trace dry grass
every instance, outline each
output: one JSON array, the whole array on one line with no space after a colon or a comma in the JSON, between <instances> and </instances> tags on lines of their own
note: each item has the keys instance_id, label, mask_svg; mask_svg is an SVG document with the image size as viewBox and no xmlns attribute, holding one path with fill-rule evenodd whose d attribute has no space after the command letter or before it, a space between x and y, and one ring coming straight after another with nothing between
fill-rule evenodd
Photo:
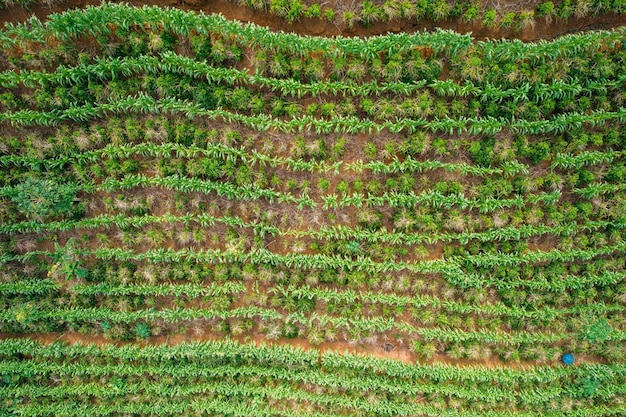
<instances>
[{"instance_id":1,"label":"dry grass","mask_svg":"<svg viewBox=\"0 0 626 417\"><path fill-rule=\"evenodd\" d=\"M533 10L540 4L544 1L532 0L517 1L507 0L490 0L483 3L483 10L492 9L497 11L499 15L513 12L517 13L526 10Z\"/></svg>"}]
</instances>

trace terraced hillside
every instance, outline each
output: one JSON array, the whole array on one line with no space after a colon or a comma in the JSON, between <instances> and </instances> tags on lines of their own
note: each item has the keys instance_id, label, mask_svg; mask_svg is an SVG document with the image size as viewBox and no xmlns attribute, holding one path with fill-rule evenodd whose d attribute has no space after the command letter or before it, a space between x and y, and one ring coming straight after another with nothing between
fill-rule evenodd
<instances>
[{"instance_id":1,"label":"terraced hillside","mask_svg":"<svg viewBox=\"0 0 626 417\"><path fill-rule=\"evenodd\" d=\"M356 38L319 38L280 33L210 15L159 8L106 4L7 26L0 33L0 333L0 415L99 415L530 416L618 416L625 413L626 203L626 30L587 32L546 42L482 41L449 31ZM565 353L575 354L573 367L559 363Z\"/></svg>"}]
</instances>

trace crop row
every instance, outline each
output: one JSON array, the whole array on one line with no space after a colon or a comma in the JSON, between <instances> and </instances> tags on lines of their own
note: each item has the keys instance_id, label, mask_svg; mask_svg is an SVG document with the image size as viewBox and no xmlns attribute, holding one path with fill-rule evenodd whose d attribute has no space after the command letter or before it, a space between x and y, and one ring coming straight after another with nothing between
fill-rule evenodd
<instances>
[{"instance_id":1,"label":"crop row","mask_svg":"<svg viewBox=\"0 0 626 417\"><path fill-rule=\"evenodd\" d=\"M482 232L438 233L419 234L396 231L388 232L379 230L375 231L360 227L338 226L323 226L318 229L308 229L304 230L290 229L284 230L263 222L245 222L241 218L228 216L216 217L206 214L196 215L188 214L182 215L164 214L160 216L146 215L142 216L112 215L104 215L78 220L66 220L43 223L39 221L27 221L16 223L10 223L0 226L0 233L14 234L69 231L80 229L95 229L116 227L120 229L145 227L146 225L168 223L197 224L205 228L220 223L233 227L253 228L256 234L263 236L267 234L274 236L310 237L327 240L351 240L397 244L435 244L439 242L450 242L459 241L462 245L474 240L481 242L516 240L545 235L571 236L581 231L592 231L608 228L615 230L625 229L626 225L620 222L598 221L589 221L583 224L574 223L557 226L533 225L515 226L489 229Z\"/></svg>"},{"instance_id":2,"label":"crop row","mask_svg":"<svg viewBox=\"0 0 626 417\"><path fill-rule=\"evenodd\" d=\"M98 366L83 364L42 364L41 368L36 368L30 363L15 366L14 372L25 374L32 372L42 375L53 373L64 375L68 374L90 376L124 375L135 376L140 372L155 376L159 371L165 375L186 376L191 378L245 375L249 377L258 375L285 381L295 381L327 387L349 389L354 392L374 390L392 393L396 395L419 395L436 393L448 396L484 402L488 404L500 401L515 401L519 399L528 404L538 404L560 395L575 395L576 390L571 388L567 389L557 386L541 390L526 389L518 392L512 392L495 387L479 388L437 383L403 382L394 384L392 379L366 377L362 379L346 376L325 376L315 369L299 370L284 370L274 367L264 368L252 365L239 365L240 369L227 365L218 365L202 368L200 364L189 364L168 366L163 364L156 364L131 367L121 365L102 365ZM31 386L3 389L8 395L15 396L23 392L27 396L29 391L34 395L65 395L78 394L82 388L65 385L66 389L60 388L56 390L52 388L38 390ZM605 398L611 398L623 391L623 387L609 386L604 388L602 393ZM202 385L179 386L180 395L188 390L192 392L203 386ZM164 396L172 389L157 383L150 384L164 390ZM84 389L93 391L99 388L87 385ZM1 368L7 369L11 363L0 363ZM111 396L124 394L119 390L117 393L111 392ZM487 371L481 373L485 376L489 375ZM150 386L143 389L151 390ZM192 374L195 369L198 374Z\"/></svg>"},{"instance_id":3,"label":"crop row","mask_svg":"<svg viewBox=\"0 0 626 417\"><path fill-rule=\"evenodd\" d=\"M253 149L238 148L217 143L211 143L203 148L173 143L156 144L147 142L136 144L109 144L100 149L82 152L73 152L69 154L43 160L34 156L12 154L0 156L0 165L6 166L11 164L33 168L44 167L48 169L56 169L73 162L80 164L98 162L104 157L111 158L127 158L133 155L160 157L169 157L173 154L179 157L192 158L199 156L211 157L233 162L239 160L243 163L252 166L284 166L295 171L326 173L332 172L336 174L343 168L359 173L369 169L374 173L410 173L441 169L451 172L458 172L462 175L488 176L494 174L502 174L510 176L520 173L528 173L528 166L514 161L504 163L499 167L487 167L475 166L464 163L449 163L433 160L419 161L409 156L402 160L395 157L391 162L373 161L366 162L360 161L345 163L341 161L334 163L323 161L309 161L287 157L273 156L261 153ZM609 162L623 154L618 151L576 155L561 155L554 164L576 164L593 165L594 163Z\"/></svg>"},{"instance_id":4,"label":"crop row","mask_svg":"<svg viewBox=\"0 0 626 417\"><path fill-rule=\"evenodd\" d=\"M501 303L489 303L478 305L449 300L442 300L436 296L420 295L410 296L364 292L357 292L350 289L341 291L329 288L314 288L307 286L279 286L267 288L268 293L275 293L290 299L302 299L349 304L359 302L394 307L403 307L441 309L454 313L467 314L482 314L515 318L531 318L543 320L551 320L568 315L601 315L610 312L620 312L624 310L622 305L588 304L556 309L551 307L528 309L518 306L509 307ZM115 285L107 283L100 283L87 285L79 284L69 286L64 290L72 294L113 296L124 295L163 296L169 295L191 297L216 296L241 293L248 291L243 283L226 282L209 286L198 284L133 284ZM37 279L0 284L0 294L16 295L21 294L41 294L65 289L55 281L48 279Z\"/></svg>"},{"instance_id":5,"label":"crop row","mask_svg":"<svg viewBox=\"0 0 626 417\"><path fill-rule=\"evenodd\" d=\"M419 46L430 46L436 54L443 52L453 57L469 48L473 41L470 35L461 35L448 31L439 30L434 33L396 34L373 37L366 40L355 38L342 38L330 39L272 32L254 25L243 25L218 15L195 14L176 9L151 7L135 8L114 4L106 4L100 6L71 11L51 16L45 24L32 17L26 24L10 25L1 33L0 42L4 48L9 48L22 41L45 43L51 35L65 42L87 35L95 37L112 34L116 28L128 30L132 27L149 28L154 31L170 31L181 36L188 36L193 32L203 36L209 36L214 33L227 40L231 37L240 44L255 48L264 48L270 51L281 51L300 56L319 51L331 58L337 58L349 54L361 57L365 62L378 57L381 52L391 55ZM517 41L493 41L476 43L485 58L491 61L526 59L532 63L553 61L560 57L572 57L609 47L613 47L621 41L622 32L617 30L612 32L594 32L577 35L567 35L549 42L543 41L533 44Z\"/></svg>"},{"instance_id":6,"label":"crop row","mask_svg":"<svg viewBox=\"0 0 626 417\"><path fill-rule=\"evenodd\" d=\"M247 253L206 249L202 250L182 249L177 251L162 248L140 252L118 248L84 249L76 249L75 254L82 256L94 256L100 259L132 260L137 261L145 260L152 263L190 261L215 263L250 262L256 264L283 265L289 267L320 269L329 268L362 271L373 273L407 270L412 272L453 274L460 273L459 265L471 265L481 268L503 267L530 263L588 261L595 258L620 253L626 250L626 242L621 242L594 249L580 249L540 251L531 251L523 254L487 253L475 255L455 256L444 259L426 260L415 262L408 262L388 260L381 262L377 262L366 256L347 257L340 255L325 255L319 254L309 255L293 253L281 255L263 248L256 248ZM53 257L56 252L41 250L34 250L21 255L4 254L0 260L6 262L13 260L21 261L35 258L42 255Z\"/></svg>"},{"instance_id":7,"label":"crop row","mask_svg":"<svg viewBox=\"0 0 626 417\"><path fill-rule=\"evenodd\" d=\"M513 121L495 117L448 119L429 121L423 119L401 119L380 123L367 119L362 119L352 116L339 116L330 120L320 119L309 116L300 116L284 120L265 115L249 116L220 109L208 110L197 104L184 100L170 98L157 100L140 92L139 97L132 97L91 105L72 107L59 111L40 112L29 110L1 113L0 122L9 122L15 126L34 125L53 126L66 121L82 122L103 117L108 114L134 113L155 114L184 114L187 118L202 117L222 120L229 123L237 123L261 131L272 128L289 133L297 131L314 131L318 133L344 132L348 133L381 132L385 130L394 133L405 131L412 133L419 129L450 134L495 134L505 129L517 133L543 134L552 133L562 133L569 129L580 128L584 125L599 126L611 121L626 122L626 109L622 108L614 112L602 110L597 110L588 114L573 113L561 114L550 119L533 121L523 120Z\"/></svg>"},{"instance_id":8,"label":"crop row","mask_svg":"<svg viewBox=\"0 0 626 417\"><path fill-rule=\"evenodd\" d=\"M326 210L341 207L371 207L390 206L394 208L412 208L419 204L434 207L444 207L449 209L455 206L463 210L476 208L481 213L492 212L500 208L515 207L519 208L529 204L555 204L562 196L558 190L548 193L544 192L523 197L519 196L507 199L485 198L468 198L460 193L448 195L435 190L429 190L419 193L385 192L381 195L354 193L350 195L327 194L322 196L322 208ZM156 187L183 192L197 192L208 193L215 192L219 195L235 200L255 200L263 198L271 202L298 204L298 208L311 207L319 207L318 203L305 192L298 196L291 193L276 191L270 188L263 188L255 185L239 186L231 183L184 177L176 175L164 177L149 177L142 174L129 174L120 179L109 177L99 184L68 184L73 190L91 193L102 191L107 192L132 189L137 187L146 188ZM19 192L19 187L0 187L0 196L10 197ZM581 189L581 194L586 189Z\"/></svg>"},{"instance_id":9,"label":"crop row","mask_svg":"<svg viewBox=\"0 0 626 417\"><path fill-rule=\"evenodd\" d=\"M273 156L261 153L254 149L239 148L218 143L210 143L203 147L173 143L159 143L146 142L134 144L109 144L99 149L81 152L74 152L43 160L35 156L14 154L0 156L0 165L6 166L10 165L27 166L37 170L42 166L48 169L56 169L71 163L85 164L100 161L103 157L112 158L128 158L133 155L160 157L169 157L173 154L181 158L211 157L234 162L241 159L242 164L274 167L281 166L297 171L324 173L332 172L336 174L343 169L351 170L358 173L368 170L374 173L390 174L395 173L420 173L431 170L442 169L448 172L457 172L462 175L486 176L496 174L511 176L518 174L528 174L528 166L515 161L503 162L500 167L475 166L464 163L450 163L433 160L420 161L408 156L401 160L394 156L393 160L387 163L379 160L364 162L360 160L348 163L341 161L331 163L324 161L307 161L301 158ZM575 154L558 153L551 165L552 169L572 169L612 162L624 155L623 151L608 150L604 152L596 151L585 151Z\"/></svg>"},{"instance_id":10,"label":"crop row","mask_svg":"<svg viewBox=\"0 0 626 417\"><path fill-rule=\"evenodd\" d=\"M618 381L623 377L623 365L583 365L581 369L571 370L560 368L538 368L521 371L477 367L465 368L442 365L406 365L392 361L352 355L295 351L295 358L280 359L289 353L285 350L275 352L272 347L240 349L234 342L235 350L225 351L223 344L211 343L174 346L170 352L161 348L138 352L135 356L116 363L110 362L120 355L125 356L135 349L118 348L123 352L112 352L109 346L97 350L92 346L83 346L81 351L75 348L68 349L59 343L50 346L54 353L46 362L41 356L36 360L17 362L5 359L0 365L2 371L14 375L50 377L50 375L71 376L82 379L123 376L132 380L137 377L157 377L168 376L189 381L176 387L159 381L142 381L140 386L129 383L113 391L109 389L108 397L113 398L138 388L150 392L160 387L167 396L192 394L202 390L209 390L213 383L203 382L215 378L231 378L241 375L252 380L255 376L269 378L279 387L284 387L303 400L329 401L327 405L338 404L354 408L349 399L351 395L373 391L392 394L401 401L403 395L440 395L479 402L490 409L486 415L510 415L497 410L497 402L505 401L525 405L542 404L559 396L581 397L581 386L572 380L580 375L592 375L603 385L591 395L597 402L601 398L610 401L624 392ZM32 385L8 386L1 391L11 396L68 396L91 392L95 395L108 396L95 384L71 385L67 382L57 388L36 388ZM316 397L304 390L295 391L286 387L285 382L293 387L292 382L316 385L325 390ZM195 351L181 363L175 359L165 360L165 356L191 350ZM13 351L28 354L33 351L13 344L5 347ZM348 390L340 396L328 394L326 389ZM69 364L67 353L74 351L79 360ZM285 367L278 366L282 360L300 363ZM357 370L365 374L361 378L353 375L349 370ZM108 359L106 364L98 364L98 356ZM498 385L476 384L476 380L490 382ZM272 397L281 391L269 391ZM249 382L241 388L252 388ZM372 369L381 369L380 373L373 373ZM527 415L516 411L512 415ZM90 361L86 354L95 355ZM451 384L437 381L456 382Z\"/></svg>"},{"instance_id":11,"label":"crop row","mask_svg":"<svg viewBox=\"0 0 626 417\"><path fill-rule=\"evenodd\" d=\"M495 382L499 384L510 385L525 383L532 385L559 381L563 378L579 377L589 374L605 379L615 378L626 373L626 364L584 364L574 367L559 367L539 366L526 369L504 368L493 368L480 365L461 367L442 363L432 364L419 363L407 364L394 360L360 355L331 352L323 353L314 349L305 350L289 346L249 345L227 340L199 342L188 342L175 345L153 345L141 346L132 344L123 346L109 345L98 346L77 344L73 345L60 342L44 344L28 339L5 339L0 342L2 355L23 355L41 358L61 359L65 357L106 358L117 361L130 361L139 359L144 361L173 363L181 360L214 365L233 362L241 364L254 363L263 363L285 370L290 367L292 370L313 367L320 363L329 371L328 376L337 375L343 371L361 371L370 376L383 375L396 379L451 381L473 383ZM207 366L204 370L209 371L211 366Z\"/></svg>"},{"instance_id":12,"label":"crop row","mask_svg":"<svg viewBox=\"0 0 626 417\"><path fill-rule=\"evenodd\" d=\"M583 18L589 15L593 9L596 13L625 13L621 3L609 3L597 0L586 2L574 1L554 4L550 1L538 3L533 8L504 12L500 7L490 8L484 3L473 3L462 0L447 2L433 0L422 2L411 0L403 2L391 1L383 3L367 0L361 1L346 10L335 8L324 2L308 4L298 0L293 1L273 0L244 0L243 4L255 10L266 10L290 23L306 18L316 18L328 20L336 25L347 25L350 29L357 24L367 27L376 22L388 22L399 19L406 19L414 24L425 19L437 22L452 19L460 19L465 23L491 28L496 27L521 31L526 28L532 27L543 18L550 24L553 18L566 20L572 17Z\"/></svg>"},{"instance_id":13,"label":"crop row","mask_svg":"<svg viewBox=\"0 0 626 417\"><path fill-rule=\"evenodd\" d=\"M49 88L57 86L70 87L77 84L98 80L105 81L142 74L155 75L165 73L184 75L197 79L207 80L210 84L221 83L229 85L239 84L264 88L273 92L278 91L284 96L298 97L327 95L360 96L381 95L387 93L409 96L427 89L431 89L440 96L474 98L478 99L482 102L494 102L511 101L520 105L526 101L538 102L551 99L575 98L580 95L591 96L599 92L605 92L620 89L626 81L626 76L619 76L614 79L607 79L582 81L574 78L568 82L562 81L555 81L550 84L539 83L533 84L526 82L515 88L504 89L488 83L483 86L476 85L470 80L466 80L463 85L450 80L436 80L430 83L424 80L413 82L385 82L380 84L376 81L360 83L352 81L323 81L307 83L292 79L269 78L261 75L251 75L244 71L230 68L221 68L170 52L165 52L159 56L147 55L132 57L105 59L98 59L92 64L82 63L75 67L67 67L61 66L51 73L35 71L17 73L13 71L0 72L0 85L6 88L15 88L21 85L31 88Z\"/></svg>"},{"instance_id":14,"label":"crop row","mask_svg":"<svg viewBox=\"0 0 626 417\"><path fill-rule=\"evenodd\" d=\"M607 286L616 285L624 280L624 272L618 271L604 271L598 274L582 275L566 275L556 279L549 280L544 277L535 277L529 280L505 278L498 278L491 276L464 271L459 269L446 272L446 279L451 283L455 285L459 285L465 288L477 288L494 287L500 289L509 289L519 287L527 288L533 291L548 291L554 293L558 293L567 290L574 290L598 286Z\"/></svg>"}]
</instances>

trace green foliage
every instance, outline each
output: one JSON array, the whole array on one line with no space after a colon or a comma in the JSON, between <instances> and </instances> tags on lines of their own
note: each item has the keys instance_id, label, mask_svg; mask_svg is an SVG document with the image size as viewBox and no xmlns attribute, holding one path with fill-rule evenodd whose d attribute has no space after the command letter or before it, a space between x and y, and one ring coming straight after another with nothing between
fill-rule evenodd
<instances>
[{"instance_id":1,"label":"green foliage","mask_svg":"<svg viewBox=\"0 0 626 417\"><path fill-rule=\"evenodd\" d=\"M479 18L480 17L479 10L478 6L474 5L471 5L465 12L463 15L463 20L468 23L473 22Z\"/></svg>"},{"instance_id":2,"label":"green foliage","mask_svg":"<svg viewBox=\"0 0 626 417\"><path fill-rule=\"evenodd\" d=\"M147 323L139 322L134 326L133 330L136 337L140 339L144 339L148 338L152 336L152 332L150 327Z\"/></svg>"},{"instance_id":3,"label":"green foliage","mask_svg":"<svg viewBox=\"0 0 626 417\"><path fill-rule=\"evenodd\" d=\"M358 253L360 249L360 245L358 241L350 241L346 243L345 246L348 252L354 253Z\"/></svg>"},{"instance_id":4,"label":"green foliage","mask_svg":"<svg viewBox=\"0 0 626 417\"><path fill-rule=\"evenodd\" d=\"M538 17L547 17L551 15L554 11L555 7L553 2L549 1L547 1L537 6L536 11Z\"/></svg>"},{"instance_id":5,"label":"green foliage","mask_svg":"<svg viewBox=\"0 0 626 417\"><path fill-rule=\"evenodd\" d=\"M285 325L283 329L283 336L290 339L297 337L299 332L298 328L295 324L289 323Z\"/></svg>"},{"instance_id":6,"label":"green foliage","mask_svg":"<svg viewBox=\"0 0 626 417\"><path fill-rule=\"evenodd\" d=\"M368 0L365 0L361 6L360 18L362 22L366 25L370 24L380 19L381 11L377 5Z\"/></svg>"},{"instance_id":7,"label":"green foliage","mask_svg":"<svg viewBox=\"0 0 626 417\"><path fill-rule=\"evenodd\" d=\"M583 395L588 398L592 398L597 391L600 387L600 383L596 378L592 377L585 377L583 380L582 385L583 391Z\"/></svg>"},{"instance_id":8,"label":"green foliage","mask_svg":"<svg viewBox=\"0 0 626 417\"><path fill-rule=\"evenodd\" d=\"M330 22L334 21L336 12L331 8L325 8L323 12L325 18Z\"/></svg>"},{"instance_id":9,"label":"green foliage","mask_svg":"<svg viewBox=\"0 0 626 417\"><path fill-rule=\"evenodd\" d=\"M42 346L30 341L0 342L1 362L18 384L0 387L0 396L15 399L15 414L103 415L170 414L270 415L287 410L295 416L321 410L329 415L450 415L619 414L625 387L622 373L624 331L618 324L624 313L625 194L622 29L579 34L544 42L484 41L442 30L367 38L299 37L184 11L105 4L50 19L48 24L8 25L0 35L13 69L0 74L2 121L16 137L0 138L0 197L13 200L31 177L73 178L69 211L58 202L40 219L18 200L0 207L0 232L3 236L0 323L3 333L82 332L127 341L177 333L201 337L207 331L250 340L304 337L314 345L336 342L394 350L411 348L420 360L411 365L387 360L226 342L177 346L125 347ZM482 20L486 26L507 25L512 29L532 24L533 12L522 11L509 20L474 3L387 0L349 9L352 21L367 24L395 17ZM257 10L268 9L290 21L333 11L328 4L305 7L301 1L245 1ZM440 361L444 357L473 361L534 361L519 368L425 365L426 360ZM576 370L553 365L563 348L580 356ZM73 219L76 195L89 202L89 217ZM537 7L537 15L556 15L547 2ZM67 180L43 189L61 195ZM90 364L80 356L97 356Z\"/></svg>"},{"instance_id":10,"label":"green foliage","mask_svg":"<svg viewBox=\"0 0 626 417\"><path fill-rule=\"evenodd\" d=\"M599 343L604 342L610 339L612 331L612 329L608 322L606 318L601 318L586 326L580 334L580 338L591 343Z\"/></svg>"},{"instance_id":11,"label":"green foliage","mask_svg":"<svg viewBox=\"0 0 626 417\"><path fill-rule=\"evenodd\" d=\"M10 199L15 203L19 211L28 218L41 221L57 218L67 217L73 214L76 208L74 203L76 199L76 187L71 184L63 184L51 179L43 178L35 178L29 177L14 188Z\"/></svg>"},{"instance_id":12,"label":"green foliage","mask_svg":"<svg viewBox=\"0 0 626 417\"><path fill-rule=\"evenodd\" d=\"M504 28L508 28L512 27L516 19L517 15L513 12L509 12L505 14L504 14L500 23L500 26Z\"/></svg>"},{"instance_id":13,"label":"green foliage","mask_svg":"<svg viewBox=\"0 0 626 417\"><path fill-rule=\"evenodd\" d=\"M322 15L322 10L320 5L316 3L309 6L304 13L306 17L321 17Z\"/></svg>"},{"instance_id":14,"label":"green foliage","mask_svg":"<svg viewBox=\"0 0 626 417\"><path fill-rule=\"evenodd\" d=\"M488 9L488 10L484 12L482 19L482 25L487 28L490 28L495 26L497 15L497 13L495 9Z\"/></svg>"},{"instance_id":15,"label":"green foliage","mask_svg":"<svg viewBox=\"0 0 626 417\"><path fill-rule=\"evenodd\" d=\"M79 260L77 260L76 239L70 238L66 243L64 247L55 242L55 250L53 257L54 262L49 271L47 276L53 276L56 271L58 271L65 276L66 280L71 280L75 278L79 279L86 279L89 275L89 271L81 266Z\"/></svg>"},{"instance_id":16,"label":"green foliage","mask_svg":"<svg viewBox=\"0 0 626 417\"><path fill-rule=\"evenodd\" d=\"M494 148L496 142L494 137L488 137L478 141L470 143L469 150L472 159L476 165L483 167L489 167L493 164Z\"/></svg>"}]
</instances>

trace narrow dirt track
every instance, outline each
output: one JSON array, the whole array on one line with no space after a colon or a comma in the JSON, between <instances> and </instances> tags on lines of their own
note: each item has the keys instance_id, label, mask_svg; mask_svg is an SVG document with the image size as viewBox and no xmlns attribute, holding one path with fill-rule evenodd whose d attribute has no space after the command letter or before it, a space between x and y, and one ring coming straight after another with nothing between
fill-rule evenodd
<instances>
[{"instance_id":1,"label":"narrow dirt track","mask_svg":"<svg viewBox=\"0 0 626 417\"><path fill-rule=\"evenodd\" d=\"M311 345L307 340L303 338L270 340L258 334L250 339L245 339L241 337L233 337L229 339L243 343L253 343L257 345L268 345L297 347L306 350L315 350L323 354L327 352L335 352L357 354L377 357L383 359L390 359L409 364L421 363L432 364L445 364L458 366L517 369L529 369L535 367L545 367L562 366L559 360L549 360L545 362L529 361L507 362L494 357L482 360L452 359L443 354L437 354L428 360L422 360L405 346L397 346L389 352L385 352L382 347L382 342L376 345L350 344L346 342L325 342L318 346ZM154 336L139 342L129 341L116 341L108 339L101 335L89 335L71 332L65 333L23 334L14 334L0 333L0 340L7 339L31 339L44 344L60 341L72 344L91 344L101 346L111 344L119 346L131 344L138 344L142 346L166 344L172 346L182 343L187 343L223 340L223 337L209 333L202 335L181 334L168 336ZM607 362L593 356L576 355L576 364L602 364Z\"/></svg>"},{"instance_id":2,"label":"narrow dirt track","mask_svg":"<svg viewBox=\"0 0 626 417\"><path fill-rule=\"evenodd\" d=\"M182 9L207 13L220 13L228 19L255 23L275 31L280 30L304 35L327 36L351 36L365 37L394 32L412 33L425 30L432 30L438 27L455 30L460 33L471 32L474 38L479 40L507 38L525 41L548 40L564 35L589 30L609 29L626 25L626 14L620 15L611 14L585 17L581 19L574 18L564 21L556 19L549 23L542 19L537 19L534 25L521 31L482 28L479 24L469 24L457 19L436 22L428 20L399 20L375 23L366 28L357 23L352 29L317 18L304 18L300 21L289 24L283 19L264 11L255 11L247 7L236 5L233 1L190 0L186 2L174 0L130 0L126 3L137 6L150 5L170 6ZM7 22L22 22L34 15L43 20L50 14L70 9L100 4L100 0L68 0L50 9L38 4L29 10L16 6L0 11L0 24Z\"/></svg>"}]
</instances>

